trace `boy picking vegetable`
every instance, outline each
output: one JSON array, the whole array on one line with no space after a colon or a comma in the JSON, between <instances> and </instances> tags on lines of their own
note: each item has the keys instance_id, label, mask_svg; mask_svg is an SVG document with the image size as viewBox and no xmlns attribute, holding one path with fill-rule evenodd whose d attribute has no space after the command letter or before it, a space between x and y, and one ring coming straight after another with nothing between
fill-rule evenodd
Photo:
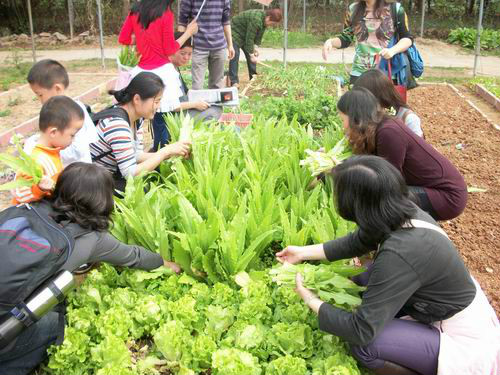
<instances>
[{"instance_id":1,"label":"boy picking vegetable","mask_svg":"<svg viewBox=\"0 0 500 375\"><path fill-rule=\"evenodd\" d=\"M39 200L45 196L49 196L53 190L59 174L63 168L60 155L60 151L71 145L76 133L82 128L84 119L84 113L80 106L69 97L61 96L55 96L46 101L41 110L39 118L39 138L35 146L28 153L37 164L41 166L43 174L39 182L33 180L33 185L18 187L12 190L13 200L13 204L27 203ZM20 178L32 178L36 176L27 176L17 173L16 180Z\"/></svg>"}]
</instances>

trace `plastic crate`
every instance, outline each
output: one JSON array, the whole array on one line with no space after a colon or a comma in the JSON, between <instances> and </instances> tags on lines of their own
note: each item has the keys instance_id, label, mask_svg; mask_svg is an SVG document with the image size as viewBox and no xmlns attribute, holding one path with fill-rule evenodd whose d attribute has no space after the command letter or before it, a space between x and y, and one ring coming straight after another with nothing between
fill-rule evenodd
<instances>
[{"instance_id":1,"label":"plastic crate","mask_svg":"<svg viewBox=\"0 0 500 375\"><path fill-rule=\"evenodd\" d=\"M243 114L227 113L223 113L220 117L218 121L222 124L227 125L235 125L239 127L243 128L247 127L251 123L253 116L253 114Z\"/></svg>"}]
</instances>

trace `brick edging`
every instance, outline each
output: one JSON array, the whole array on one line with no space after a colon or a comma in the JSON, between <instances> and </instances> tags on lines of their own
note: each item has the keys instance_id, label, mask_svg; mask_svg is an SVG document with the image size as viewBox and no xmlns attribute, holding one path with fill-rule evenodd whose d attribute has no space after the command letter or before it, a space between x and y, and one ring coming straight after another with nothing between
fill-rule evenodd
<instances>
[{"instance_id":1,"label":"brick edging","mask_svg":"<svg viewBox=\"0 0 500 375\"><path fill-rule=\"evenodd\" d=\"M486 101L496 109L500 112L500 99L498 98L486 88L483 85L479 84L475 84L474 87L475 92Z\"/></svg>"},{"instance_id":2,"label":"brick edging","mask_svg":"<svg viewBox=\"0 0 500 375\"><path fill-rule=\"evenodd\" d=\"M26 121L15 127L1 133L0 134L0 146L4 146L8 145L12 136L16 133L24 135L29 133L35 130L37 126L38 122L38 116L37 116ZM112 78L112 79L98 85L85 92L74 98L75 100L79 100L83 102L91 100L100 95L108 86L113 85L117 78Z\"/></svg>"},{"instance_id":3,"label":"brick edging","mask_svg":"<svg viewBox=\"0 0 500 375\"><path fill-rule=\"evenodd\" d=\"M475 110L495 129L500 131L500 126L491 121L486 114L481 111L477 106L468 99L452 84L446 83L446 85L452 89L457 95L463 99Z\"/></svg>"}]
</instances>

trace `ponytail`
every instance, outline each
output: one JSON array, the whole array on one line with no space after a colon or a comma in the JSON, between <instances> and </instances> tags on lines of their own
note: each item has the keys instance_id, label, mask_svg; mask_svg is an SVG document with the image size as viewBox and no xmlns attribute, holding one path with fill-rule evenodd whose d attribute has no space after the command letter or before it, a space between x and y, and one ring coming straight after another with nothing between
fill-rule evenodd
<instances>
[{"instance_id":1,"label":"ponytail","mask_svg":"<svg viewBox=\"0 0 500 375\"><path fill-rule=\"evenodd\" d=\"M145 100L156 97L165 87L163 82L159 76L150 72L141 72L132 79L128 86L120 90L109 90L108 93L113 96L120 105L126 104L132 101L136 93L143 100Z\"/></svg>"}]
</instances>

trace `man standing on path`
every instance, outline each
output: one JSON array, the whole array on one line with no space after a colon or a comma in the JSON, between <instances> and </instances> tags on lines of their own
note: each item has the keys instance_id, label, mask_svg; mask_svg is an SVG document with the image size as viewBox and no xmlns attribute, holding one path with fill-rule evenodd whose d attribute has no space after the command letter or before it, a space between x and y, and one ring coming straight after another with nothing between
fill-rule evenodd
<instances>
[{"instance_id":1,"label":"man standing on path","mask_svg":"<svg viewBox=\"0 0 500 375\"><path fill-rule=\"evenodd\" d=\"M237 86L239 82L238 72L240 49L244 52L246 58L250 81L254 75L257 74L256 67L258 55L258 50L254 47L261 44L266 27L275 26L279 25L282 19L282 13L280 9L268 9L267 11L255 9L242 12L233 18L231 22L232 28L233 46L235 50L235 57L229 61L229 74L231 86Z\"/></svg>"},{"instance_id":2,"label":"man standing on path","mask_svg":"<svg viewBox=\"0 0 500 375\"><path fill-rule=\"evenodd\" d=\"M178 23L179 25L178 30L183 32L190 21L195 19L198 14L198 21L199 30L194 39L194 47L192 59L192 89L196 90L203 89L204 78L207 67L209 71L209 80L208 85L210 89L216 88L220 88L220 84L224 76L224 64L227 58L232 59L235 53L232 42L230 19L230 0L182 0Z\"/></svg>"}]
</instances>

